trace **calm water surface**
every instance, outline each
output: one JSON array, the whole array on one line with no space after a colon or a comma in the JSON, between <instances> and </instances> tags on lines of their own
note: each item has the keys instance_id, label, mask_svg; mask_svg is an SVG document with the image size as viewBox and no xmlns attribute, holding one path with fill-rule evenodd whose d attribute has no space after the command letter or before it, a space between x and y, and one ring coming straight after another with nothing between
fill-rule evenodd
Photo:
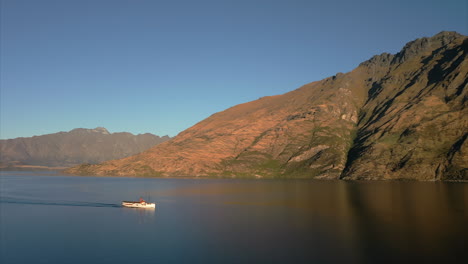
<instances>
[{"instance_id":1,"label":"calm water surface","mask_svg":"<svg viewBox=\"0 0 468 264\"><path fill-rule=\"evenodd\" d=\"M468 263L468 183L374 182L359 182L288 180L166 179L96 177L73 177L34 172L1 172L0 177L0 263L13 263L400 263L412 261L419 263ZM157 203L157 210L121 208L120 201L140 198L149 197Z\"/></svg>"}]
</instances>

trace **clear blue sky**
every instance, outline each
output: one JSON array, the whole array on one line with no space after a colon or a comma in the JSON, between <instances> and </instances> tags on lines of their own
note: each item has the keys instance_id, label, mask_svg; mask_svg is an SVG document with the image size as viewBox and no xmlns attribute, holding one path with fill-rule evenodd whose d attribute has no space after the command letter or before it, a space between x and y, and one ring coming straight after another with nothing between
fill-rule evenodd
<instances>
[{"instance_id":1,"label":"clear blue sky","mask_svg":"<svg viewBox=\"0 0 468 264\"><path fill-rule=\"evenodd\" d=\"M185 1L129 0L1 0L0 51L0 138L26 137L69 130L80 127L91 128L102 126L113 132L151 133L173 136L216 112L263 96L281 94L295 89L304 84L354 69L359 63L383 52L397 53L407 41L426 36L431 36L443 30L456 31L468 36L468 6L466 0L348 1L350 0L306 1L284 0Z\"/></svg>"}]
</instances>

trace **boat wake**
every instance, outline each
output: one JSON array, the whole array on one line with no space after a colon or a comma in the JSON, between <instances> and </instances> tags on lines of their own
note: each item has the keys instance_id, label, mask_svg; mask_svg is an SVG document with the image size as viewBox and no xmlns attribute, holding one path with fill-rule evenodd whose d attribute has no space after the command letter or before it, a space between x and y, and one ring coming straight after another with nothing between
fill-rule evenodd
<instances>
[{"instance_id":1,"label":"boat wake","mask_svg":"<svg viewBox=\"0 0 468 264\"><path fill-rule=\"evenodd\" d=\"M56 201L36 200L22 199L7 197L0 197L0 203L16 204L35 205L59 206L67 206L90 207L99 207L118 208L122 207L120 204L104 203L89 202L77 201Z\"/></svg>"}]
</instances>

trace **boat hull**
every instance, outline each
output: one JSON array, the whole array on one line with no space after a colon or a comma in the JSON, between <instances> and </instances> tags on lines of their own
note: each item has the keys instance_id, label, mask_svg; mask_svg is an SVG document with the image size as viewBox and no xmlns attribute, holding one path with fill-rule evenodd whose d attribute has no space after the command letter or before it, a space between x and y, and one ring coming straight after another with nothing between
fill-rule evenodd
<instances>
[{"instance_id":1,"label":"boat hull","mask_svg":"<svg viewBox=\"0 0 468 264\"><path fill-rule=\"evenodd\" d=\"M154 209L155 207L155 203L145 203L137 202L127 201L123 201L122 204L123 207L136 208L145 208Z\"/></svg>"}]
</instances>

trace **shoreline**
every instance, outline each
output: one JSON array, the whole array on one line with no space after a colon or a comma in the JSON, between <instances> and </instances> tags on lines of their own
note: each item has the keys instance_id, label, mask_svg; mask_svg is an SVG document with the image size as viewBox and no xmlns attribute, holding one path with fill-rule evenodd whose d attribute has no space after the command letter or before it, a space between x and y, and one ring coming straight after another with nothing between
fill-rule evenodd
<instances>
[{"instance_id":1,"label":"shoreline","mask_svg":"<svg viewBox=\"0 0 468 264\"><path fill-rule=\"evenodd\" d=\"M306 178L270 177L259 178L255 177L237 177L215 176L143 176L121 175L123 176L115 175L77 175L63 172L67 167L57 167L35 166L21 166L23 167L13 169L11 168L0 168L0 175L6 172L46 172L48 171L57 173L54 176L89 177L106 178L131 178L154 179L181 179L211 180L215 179L224 180L251 180L260 181L267 180L302 181L300 180L306 181L335 182L366 183L377 182L413 182L436 183L468 183L468 180L426 180L404 179L367 179L363 180L355 179L340 179Z\"/></svg>"}]
</instances>

